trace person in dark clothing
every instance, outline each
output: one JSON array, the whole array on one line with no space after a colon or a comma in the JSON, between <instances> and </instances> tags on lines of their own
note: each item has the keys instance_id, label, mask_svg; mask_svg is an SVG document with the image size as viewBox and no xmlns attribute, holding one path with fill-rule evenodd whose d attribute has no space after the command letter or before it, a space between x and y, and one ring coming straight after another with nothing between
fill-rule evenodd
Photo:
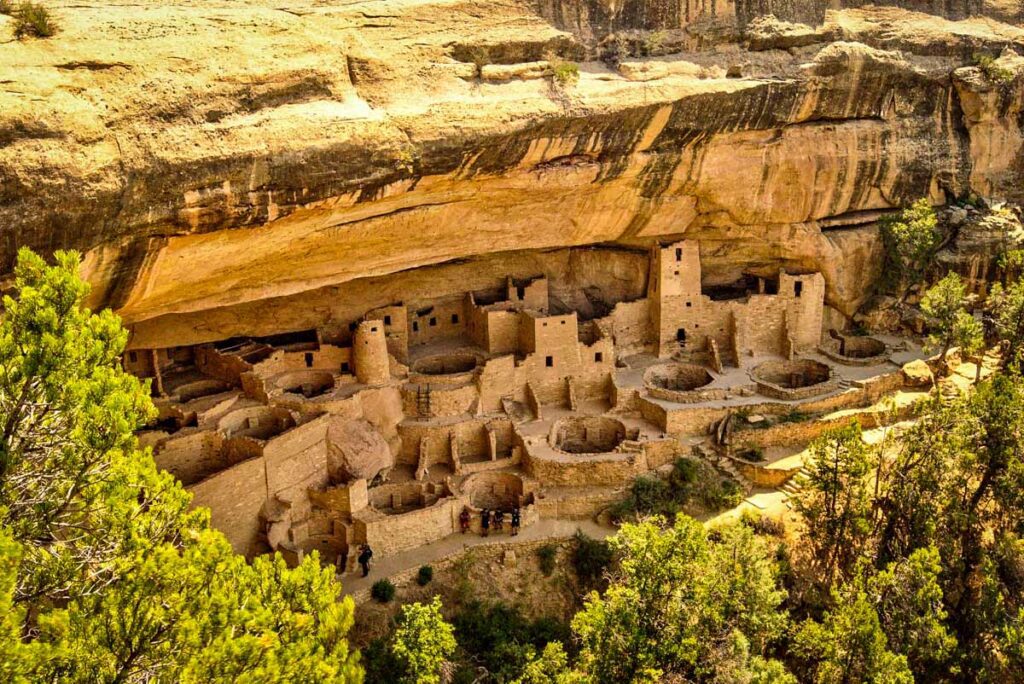
<instances>
[{"instance_id":1,"label":"person in dark clothing","mask_svg":"<svg viewBox=\"0 0 1024 684\"><path fill-rule=\"evenodd\" d=\"M347 544L338 555L337 560L337 574L345 574L347 567L349 550Z\"/></svg>"},{"instance_id":2,"label":"person in dark clothing","mask_svg":"<svg viewBox=\"0 0 1024 684\"><path fill-rule=\"evenodd\" d=\"M467 506L464 506L459 516L459 520L461 532L464 534L469 530L470 524L470 512Z\"/></svg>"},{"instance_id":3,"label":"person in dark clothing","mask_svg":"<svg viewBox=\"0 0 1024 684\"><path fill-rule=\"evenodd\" d=\"M361 567L363 572L362 576L365 577L369 575L369 565L373 554L372 550L368 544L364 544L358 557L358 562Z\"/></svg>"},{"instance_id":4,"label":"person in dark clothing","mask_svg":"<svg viewBox=\"0 0 1024 684\"><path fill-rule=\"evenodd\" d=\"M484 508L481 512L481 532L482 536L487 537L489 532L490 522L490 513L489 509Z\"/></svg>"},{"instance_id":5,"label":"person in dark clothing","mask_svg":"<svg viewBox=\"0 0 1024 684\"><path fill-rule=\"evenodd\" d=\"M503 531L504 517L504 513L501 509L494 511L494 526L495 530L499 533Z\"/></svg>"},{"instance_id":6,"label":"person in dark clothing","mask_svg":"<svg viewBox=\"0 0 1024 684\"><path fill-rule=\"evenodd\" d=\"M512 510L511 517L511 535L514 536L518 535L521 522L521 516L520 509L517 507Z\"/></svg>"}]
</instances>

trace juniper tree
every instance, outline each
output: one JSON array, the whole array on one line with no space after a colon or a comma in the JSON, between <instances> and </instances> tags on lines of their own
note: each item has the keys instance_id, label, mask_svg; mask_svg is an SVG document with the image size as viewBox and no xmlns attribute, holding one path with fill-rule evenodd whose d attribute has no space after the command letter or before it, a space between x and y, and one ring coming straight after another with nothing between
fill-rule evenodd
<instances>
[{"instance_id":1,"label":"juniper tree","mask_svg":"<svg viewBox=\"0 0 1024 684\"><path fill-rule=\"evenodd\" d=\"M19 253L12 296L4 297L0 334L0 615L0 674L35 681L175 682L280 681L359 682L362 674L345 638L354 614L351 599L342 599L332 571L321 569L314 553L292 570L279 558L258 558L250 564L233 552L222 534L209 528L206 510L189 511L189 494L168 474L157 470L150 454L138 448L133 432L155 414L145 386L122 369L119 359L127 334L112 312L93 313L82 307L89 288L77 275L78 256L70 252L56 252L54 266L24 248Z\"/></svg>"}]
</instances>

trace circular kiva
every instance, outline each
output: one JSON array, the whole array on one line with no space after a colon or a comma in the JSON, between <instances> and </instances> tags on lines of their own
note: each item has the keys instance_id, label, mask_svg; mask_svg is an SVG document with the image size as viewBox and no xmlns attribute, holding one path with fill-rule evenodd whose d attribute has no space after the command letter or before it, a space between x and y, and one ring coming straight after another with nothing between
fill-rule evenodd
<instances>
[{"instance_id":1,"label":"circular kiva","mask_svg":"<svg viewBox=\"0 0 1024 684\"><path fill-rule=\"evenodd\" d=\"M673 363L651 367L645 374L644 381L647 386L678 392L687 392L701 388L711 383L714 379L707 369L697 364L681 363Z\"/></svg>"},{"instance_id":2,"label":"circular kiva","mask_svg":"<svg viewBox=\"0 0 1024 684\"><path fill-rule=\"evenodd\" d=\"M612 452L625 439L626 431L624 424L616 419L602 416L563 417L555 423L552 433L554 440L553 447L563 452L573 454L588 454Z\"/></svg>"},{"instance_id":3,"label":"circular kiva","mask_svg":"<svg viewBox=\"0 0 1024 684\"><path fill-rule=\"evenodd\" d=\"M853 336L849 337L845 337L839 347L839 355L854 359L864 359L882 355L886 350L886 346L884 342L873 337L861 336Z\"/></svg>"},{"instance_id":4,"label":"circular kiva","mask_svg":"<svg viewBox=\"0 0 1024 684\"><path fill-rule=\"evenodd\" d=\"M478 365L478 359L475 355L467 353L453 353L449 354L440 354L420 359L414 363L412 368L413 372L424 375L452 375L464 373L474 370Z\"/></svg>"},{"instance_id":5,"label":"circular kiva","mask_svg":"<svg viewBox=\"0 0 1024 684\"><path fill-rule=\"evenodd\" d=\"M274 379L274 385L285 392L291 394L300 395L306 398L311 398L322 395L334 387L334 377L329 371L317 370L303 370L284 374Z\"/></svg>"},{"instance_id":6,"label":"circular kiva","mask_svg":"<svg viewBox=\"0 0 1024 684\"><path fill-rule=\"evenodd\" d=\"M290 429L295 426L295 422L290 413L284 409L261 406L254 406L233 411L221 418L217 427L223 434L225 438L247 437L260 440L267 440Z\"/></svg>"}]
</instances>

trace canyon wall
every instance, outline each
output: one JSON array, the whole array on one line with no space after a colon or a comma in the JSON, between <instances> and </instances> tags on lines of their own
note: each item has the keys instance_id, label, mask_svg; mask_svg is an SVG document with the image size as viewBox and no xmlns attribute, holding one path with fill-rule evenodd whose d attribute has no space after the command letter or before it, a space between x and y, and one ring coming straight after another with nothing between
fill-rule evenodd
<instances>
[{"instance_id":1,"label":"canyon wall","mask_svg":"<svg viewBox=\"0 0 1024 684\"><path fill-rule=\"evenodd\" d=\"M554 297L572 308L637 299L646 288L644 258L651 243L699 239L705 283L729 283L744 274L823 273L828 305L848 317L869 297L880 259L875 222L882 214L924 195L938 205L972 194L1021 202L1021 61L1024 39L1015 4L969 1L858 7L859 2L678 0L381 0L334 5L287 0L281 3L199 1L171 6L112 3L53 3L61 32L51 39L0 42L0 271L9 275L18 246L81 249L94 306L112 306L132 329L131 347L152 348L309 328L327 319L347 320L377 306L499 286L506 277L548 276ZM975 65L978 55L993 56L1010 77L998 79ZM579 77L562 82L550 74L577 63ZM0 16L0 36L11 33L11 19Z\"/></svg>"}]
</instances>

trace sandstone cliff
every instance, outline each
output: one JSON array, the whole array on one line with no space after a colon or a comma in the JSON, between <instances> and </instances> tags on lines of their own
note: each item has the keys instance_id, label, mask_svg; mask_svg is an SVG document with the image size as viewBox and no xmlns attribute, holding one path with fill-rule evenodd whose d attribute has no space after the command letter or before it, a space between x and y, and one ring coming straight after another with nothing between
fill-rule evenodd
<instances>
[{"instance_id":1,"label":"sandstone cliff","mask_svg":"<svg viewBox=\"0 0 1024 684\"><path fill-rule=\"evenodd\" d=\"M1011 3L963 2L911 3L885 8L805 0L753 4L726 0L381 0L361 2L193 0L174 4L52 3L61 32L51 39L14 41L8 17L0 16L0 268L9 273L16 247L74 247L86 252L85 272L94 285L93 304L113 306L133 328L133 347L155 347L307 328L328 316L357 316L373 306L492 285L505 276L553 275L553 296L576 297L598 272L608 300L640 296L646 275L635 250L682 236L701 240L705 280L728 283L743 272L822 271L829 305L849 317L865 299L879 263L874 223L881 213L925 195L938 204L973 193L1021 202L1022 79L993 77L972 64L985 53L1012 76L1021 68L1024 36ZM579 80L552 79L552 66L579 63ZM603 245L601 254L569 249Z\"/></svg>"}]
</instances>

